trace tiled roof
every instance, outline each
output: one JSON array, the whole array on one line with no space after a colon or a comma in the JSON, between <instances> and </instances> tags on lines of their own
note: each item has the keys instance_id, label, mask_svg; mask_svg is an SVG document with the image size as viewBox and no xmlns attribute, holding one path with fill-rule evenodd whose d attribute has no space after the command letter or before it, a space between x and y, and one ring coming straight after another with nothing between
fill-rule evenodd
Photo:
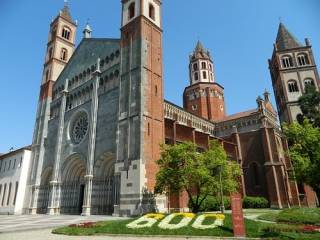
<instances>
[{"instance_id":1,"label":"tiled roof","mask_svg":"<svg viewBox=\"0 0 320 240\"><path fill-rule=\"evenodd\" d=\"M276 41L277 49L281 51L282 50L297 48L303 46L299 42L287 29L283 23L280 23L279 27Z\"/></svg>"},{"instance_id":2,"label":"tiled roof","mask_svg":"<svg viewBox=\"0 0 320 240\"><path fill-rule=\"evenodd\" d=\"M219 122L222 122L232 120L238 119L240 118L249 116L253 114L257 113L257 109L251 109L253 110L249 110L247 111L241 112L227 116L222 120Z\"/></svg>"}]
</instances>

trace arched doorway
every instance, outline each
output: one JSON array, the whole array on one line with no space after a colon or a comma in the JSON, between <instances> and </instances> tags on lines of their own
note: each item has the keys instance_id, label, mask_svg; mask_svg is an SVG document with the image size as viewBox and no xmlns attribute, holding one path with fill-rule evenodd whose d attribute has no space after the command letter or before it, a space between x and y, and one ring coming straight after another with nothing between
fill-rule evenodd
<instances>
[{"instance_id":1,"label":"arched doorway","mask_svg":"<svg viewBox=\"0 0 320 240\"><path fill-rule=\"evenodd\" d=\"M61 169L61 177L62 181L60 195L60 212L63 214L81 214L82 212L83 201L84 197L85 183L84 177L86 174L86 166L84 158L77 154L76 154L66 159Z\"/></svg>"},{"instance_id":2,"label":"arched doorway","mask_svg":"<svg viewBox=\"0 0 320 240\"><path fill-rule=\"evenodd\" d=\"M93 189L91 210L92 214L107 215L111 215L114 211L114 205L118 205L120 188L120 177L114 175L115 154L109 152L101 155L95 163L94 168Z\"/></svg>"},{"instance_id":3,"label":"arched doorway","mask_svg":"<svg viewBox=\"0 0 320 240\"><path fill-rule=\"evenodd\" d=\"M53 169L50 165L50 167L46 167L42 172L41 176L41 180L39 190L37 204L37 213L40 214L46 214L48 206L50 194L50 182L52 179L52 173Z\"/></svg>"}]
</instances>

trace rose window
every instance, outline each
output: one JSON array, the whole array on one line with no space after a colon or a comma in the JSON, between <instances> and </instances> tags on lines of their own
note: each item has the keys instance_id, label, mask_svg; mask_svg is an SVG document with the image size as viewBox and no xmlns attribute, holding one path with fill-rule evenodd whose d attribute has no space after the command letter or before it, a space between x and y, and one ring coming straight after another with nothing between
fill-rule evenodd
<instances>
[{"instance_id":1,"label":"rose window","mask_svg":"<svg viewBox=\"0 0 320 240\"><path fill-rule=\"evenodd\" d=\"M85 114L81 114L74 122L72 126L72 139L75 144L78 144L83 140L87 133L89 124L87 115Z\"/></svg>"}]
</instances>

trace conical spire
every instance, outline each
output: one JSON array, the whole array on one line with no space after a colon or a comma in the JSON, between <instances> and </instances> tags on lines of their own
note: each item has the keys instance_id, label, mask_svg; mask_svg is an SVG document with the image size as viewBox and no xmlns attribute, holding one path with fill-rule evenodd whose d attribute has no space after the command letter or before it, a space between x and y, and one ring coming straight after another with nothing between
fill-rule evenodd
<instances>
[{"instance_id":1,"label":"conical spire","mask_svg":"<svg viewBox=\"0 0 320 240\"><path fill-rule=\"evenodd\" d=\"M68 2L67 0L64 1L64 6L62 10L60 12L60 16L64 18L69 21L73 22L69 9Z\"/></svg>"},{"instance_id":2,"label":"conical spire","mask_svg":"<svg viewBox=\"0 0 320 240\"><path fill-rule=\"evenodd\" d=\"M296 38L290 33L282 22L281 22L279 26L276 42L277 49L280 50L284 50L288 49L297 48L302 46Z\"/></svg>"},{"instance_id":3,"label":"conical spire","mask_svg":"<svg viewBox=\"0 0 320 240\"><path fill-rule=\"evenodd\" d=\"M192 55L192 59L203 58L205 58L210 59L210 55L209 51L206 50L203 45L199 40L196 45L195 49Z\"/></svg>"}]
</instances>

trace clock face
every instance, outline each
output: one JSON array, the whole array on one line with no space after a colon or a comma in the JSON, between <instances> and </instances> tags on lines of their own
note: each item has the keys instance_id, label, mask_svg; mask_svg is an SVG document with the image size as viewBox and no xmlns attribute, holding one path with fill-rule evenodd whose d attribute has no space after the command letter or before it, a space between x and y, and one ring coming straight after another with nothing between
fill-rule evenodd
<instances>
[{"instance_id":1,"label":"clock face","mask_svg":"<svg viewBox=\"0 0 320 240\"><path fill-rule=\"evenodd\" d=\"M79 144L84 139L87 134L89 126L89 124L88 117L86 113L82 112L82 113L78 115L74 121L73 121L71 129L71 138L73 143L75 144Z\"/></svg>"}]
</instances>

